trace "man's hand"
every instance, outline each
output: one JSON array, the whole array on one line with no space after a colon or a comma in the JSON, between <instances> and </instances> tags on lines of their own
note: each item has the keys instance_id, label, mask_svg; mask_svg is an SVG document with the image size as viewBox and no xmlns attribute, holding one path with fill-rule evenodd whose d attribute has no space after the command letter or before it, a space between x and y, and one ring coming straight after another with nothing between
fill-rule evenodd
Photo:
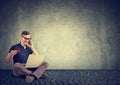
<instances>
[{"instance_id":1,"label":"man's hand","mask_svg":"<svg viewBox=\"0 0 120 85\"><path fill-rule=\"evenodd\" d=\"M11 54L12 57L17 54L17 51L15 50L11 50L10 54Z\"/></svg>"},{"instance_id":2,"label":"man's hand","mask_svg":"<svg viewBox=\"0 0 120 85\"><path fill-rule=\"evenodd\" d=\"M28 44L29 44L30 47L33 47L33 43L31 39Z\"/></svg>"},{"instance_id":3,"label":"man's hand","mask_svg":"<svg viewBox=\"0 0 120 85\"><path fill-rule=\"evenodd\" d=\"M14 56L15 54L16 56L17 52L16 50L11 50L11 52L7 55L5 60L6 60L7 63L10 63L11 60Z\"/></svg>"},{"instance_id":4,"label":"man's hand","mask_svg":"<svg viewBox=\"0 0 120 85\"><path fill-rule=\"evenodd\" d=\"M34 47L32 40L29 41L29 46L32 50L34 55L39 55L35 48Z\"/></svg>"}]
</instances>

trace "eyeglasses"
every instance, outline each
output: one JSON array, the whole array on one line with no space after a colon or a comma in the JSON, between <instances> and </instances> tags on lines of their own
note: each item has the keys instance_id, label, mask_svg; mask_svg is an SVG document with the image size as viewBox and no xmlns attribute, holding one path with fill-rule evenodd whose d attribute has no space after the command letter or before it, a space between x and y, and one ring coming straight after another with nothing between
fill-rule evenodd
<instances>
[{"instance_id":1,"label":"eyeglasses","mask_svg":"<svg viewBox=\"0 0 120 85\"><path fill-rule=\"evenodd\" d=\"M22 37L26 40L31 40L31 38L27 38L23 36Z\"/></svg>"}]
</instances>

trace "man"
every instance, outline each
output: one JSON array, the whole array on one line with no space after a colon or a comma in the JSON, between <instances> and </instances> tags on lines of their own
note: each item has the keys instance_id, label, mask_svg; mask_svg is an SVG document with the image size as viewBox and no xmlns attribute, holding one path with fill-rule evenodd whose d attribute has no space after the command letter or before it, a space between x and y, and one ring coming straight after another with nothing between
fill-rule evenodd
<instances>
[{"instance_id":1,"label":"man","mask_svg":"<svg viewBox=\"0 0 120 85\"><path fill-rule=\"evenodd\" d=\"M44 73L46 70L48 66L48 63L47 62L43 62L39 67L35 68L32 68L28 69L30 68L25 68L25 65L29 55L31 54L35 55L39 55L35 48L34 48L33 44L31 40L30 33L27 31L23 31L21 34L20 39L20 43L17 44L12 46L9 51L8 55L6 57L6 62L9 63L10 63L10 62L13 57L13 64L14 62L13 69L13 75L17 77L23 76L27 77L25 79L27 83L32 83L35 78L39 79L40 78L44 77L45 79L46 75Z\"/></svg>"}]
</instances>

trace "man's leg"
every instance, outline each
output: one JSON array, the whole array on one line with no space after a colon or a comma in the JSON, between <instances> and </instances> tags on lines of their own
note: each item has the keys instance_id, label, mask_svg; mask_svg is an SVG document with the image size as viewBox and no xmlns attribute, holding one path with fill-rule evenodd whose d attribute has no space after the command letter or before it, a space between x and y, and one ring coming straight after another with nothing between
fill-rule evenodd
<instances>
[{"instance_id":1,"label":"man's leg","mask_svg":"<svg viewBox=\"0 0 120 85\"><path fill-rule=\"evenodd\" d=\"M24 65L19 63L15 63L13 67L13 75L17 77L24 75L27 77L25 79L27 83L33 83L31 82L35 79L34 76L27 76L32 74L32 71L31 71L26 68L25 67Z\"/></svg>"},{"instance_id":2,"label":"man's leg","mask_svg":"<svg viewBox=\"0 0 120 85\"><path fill-rule=\"evenodd\" d=\"M48 67L48 63L47 62L43 62L33 73L34 77L35 76L38 80L46 70Z\"/></svg>"},{"instance_id":3,"label":"man's leg","mask_svg":"<svg viewBox=\"0 0 120 85\"><path fill-rule=\"evenodd\" d=\"M32 74L32 71L31 71L26 68L25 67L23 64L19 63L15 63L13 66L13 75L17 77L24 75L28 75Z\"/></svg>"},{"instance_id":4,"label":"man's leg","mask_svg":"<svg viewBox=\"0 0 120 85\"><path fill-rule=\"evenodd\" d=\"M26 76L26 79L25 79L27 83L32 83L35 78L39 79L46 70L48 66L48 63L46 62L44 62L37 68L36 69L31 75Z\"/></svg>"},{"instance_id":5,"label":"man's leg","mask_svg":"<svg viewBox=\"0 0 120 85\"><path fill-rule=\"evenodd\" d=\"M25 75L26 76L26 79L25 79L27 83L32 83L33 80L36 79L34 77L35 76L38 80L46 70L48 66L48 63L47 62L44 62L32 73L32 71L31 70L29 70L27 68L26 69L25 66L19 63L15 63L13 67L13 75L18 77L18 76ZM33 76L33 75L35 75Z\"/></svg>"}]
</instances>

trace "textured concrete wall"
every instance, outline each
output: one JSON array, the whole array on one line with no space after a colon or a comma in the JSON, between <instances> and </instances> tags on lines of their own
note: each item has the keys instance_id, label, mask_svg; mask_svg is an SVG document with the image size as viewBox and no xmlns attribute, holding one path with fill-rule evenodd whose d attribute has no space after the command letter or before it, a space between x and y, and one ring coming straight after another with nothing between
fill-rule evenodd
<instances>
[{"instance_id":1,"label":"textured concrete wall","mask_svg":"<svg viewBox=\"0 0 120 85\"><path fill-rule=\"evenodd\" d=\"M120 22L119 24L118 18L120 17L119 12L118 2L116 2L110 1L108 2L104 0L49 0L14 0L12 1L5 1L1 3L0 14L0 48L1 46L0 51L1 52L0 56L0 68L4 69L9 68L11 68L12 63L9 65L5 63L4 59L7 54L10 47L12 45L19 42L19 37L20 33L24 30L27 30L31 32L32 39L36 48L41 55L45 56L45 60L48 61L49 65L49 69L118 69L120 68L119 57L119 53L120 48L119 41L120 43L119 34L119 28Z\"/></svg>"}]
</instances>

